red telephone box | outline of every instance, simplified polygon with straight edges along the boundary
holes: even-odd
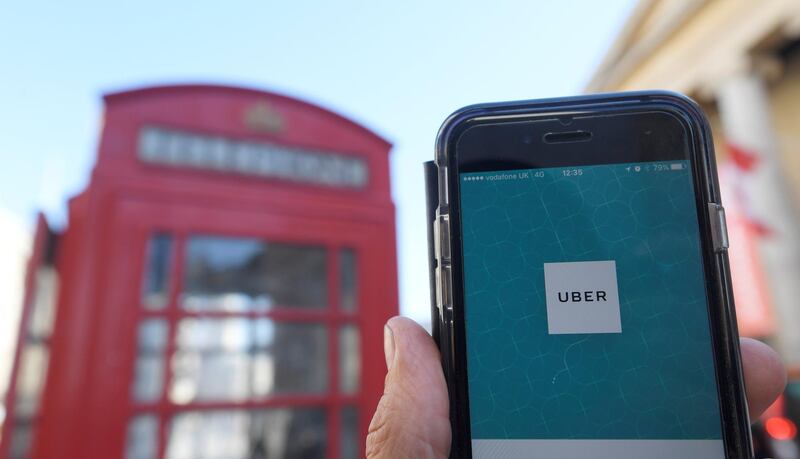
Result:
[[[361,458],[369,417],[380,396],[385,366],[382,354],[382,323],[397,312],[394,209],[390,195],[388,142],[358,124],[317,106],[273,93],[222,86],[171,86],[147,88],[107,95],[97,163],[87,189],[69,202],[69,225],[62,235],[53,235],[40,218],[37,241],[28,274],[28,293],[7,403],[7,415],[0,454],[5,458],[159,458],[182,459],[245,458]],[[37,335],[32,324],[51,306],[56,317]],[[43,268],[58,279],[40,284]]]

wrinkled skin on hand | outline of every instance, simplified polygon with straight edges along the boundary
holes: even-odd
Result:
[[[386,376],[384,392],[369,428],[366,453],[368,459],[446,459],[449,455],[451,435],[447,391],[438,350],[431,336],[419,325],[407,318],[395,317],[388,321],[385,328],[384,346],[388,371]],[[777,354],[767,345],[753,339],[742,339],[741,348],[747,396],[751,418],[755,420],[781,393],[786,383],[786,372]]]

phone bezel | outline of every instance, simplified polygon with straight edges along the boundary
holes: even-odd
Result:
[[[471,441],[469,419],[464,415],[469,409],[467,384],[463,286],[459,202],[459,173],[461,168],[457,151],[461,136],[474,126],[503,123],[519,123],[534,119],[563,120],[564,116],[587,119],[617,114],[665,113],[677,119],[685,133],[694,186],[708,302],[708,311],[721,413],[723,440],[727,458],[752,457],[748,415],[739,352],[739,345],[727,257],[727,253],[715,249],[708,203],[720,203],[710,130],[701,110],[690,100],[677,94],[662,92],[641,92],[471,106],[454,113],[444,124],[437,140],[437,165],[439,169],[439,207],[436,213],[449,219],[449,243],[452,248],[450,260],[439,260],[440,265],[449,265],[451,288],[444,290],[452,294],[443,300],[440,348],[442,352],[443,365],[451,396],[451,416],[453,424],[453,457],[471,457]],[[508,165],[503,165],[490,170],[500,170]],[[638,162],[634,160],[609,162]]]

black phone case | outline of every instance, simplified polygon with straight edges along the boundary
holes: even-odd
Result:
[[[449,159],[446,154],[447,144],[451,130],[459,121],[476,116],[490,116],[526,113],[543,113],[556,110],[591,110],[597,112],[615,109],[626,103],[636,102],[670,106],[684,114],[693,131],[693,149],[698,152],[692,160],[694,166],[702,176],[703,186],[698,192],[709,206],[700,210],[703,218],[700,224],[705,240],[704,246],[713,263],[713,274],[707,281],[708,302],[719,306],[710,308],[716,365],[718,370],[720,405],[727,404],[723,411],[723,437],[727,458],[753,458],[753,453],[739,347],[739,341],[727,251],[714,249],[710,241],[715,230],[711,206],[721,206],[712,135],[705,117],[697,104],[683,95],[666,91],[640,91],[490,104],[471,105],[454,112],[443,124],[437,137],[436,160],[424,163],[426,198],[429,269],[431,292],[431,313],[432,335],[440,350],[443,369],[450,396],[450,416],[452,427],[452,446],[450,458],[471,458],[470,438],[463,438],[468,419],[459,419],[457,378],[467,376],[458,369],[456,350],[463,341],[463,330],[457,330],[454,318],[458,313],[452,302],[452,291],[443,292],[438,250],[441,243],[442,231],[436,228],[441,219],[450,217],[447,186]]]

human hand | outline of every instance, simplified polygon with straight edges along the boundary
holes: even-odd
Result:
[[[384,392],[370,426],[367,441],[367,459],[446,459],[449,455],[451,436],[447,390],[437,347],[430,335],[418,324],[407,318],[395,317],[386,322],[384,344],[388,370]],[[743,338],[741,342],[741,350],[750,416],[754,420],[776,399],[785,386],[786,372],[776,352],[759,341]]]

